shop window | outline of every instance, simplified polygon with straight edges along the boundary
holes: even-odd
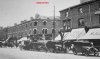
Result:
[[[85,25],[85,20],[82,18],[81,17],[78,21],[79,28],[80,27],[84,27]]]
[[[35,21],[34,24],[34,26],[37,26],[37,21]]]

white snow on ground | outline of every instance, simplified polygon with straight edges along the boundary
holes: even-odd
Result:
[[[44,52],[30,51],[20,51],[20,49],[18,48],[0,48],[0,59],[100,59],[100,57],[88,56],[89,57],[78,55],[74,55],[71,53],[68,54],[64,53],[48,53]]]

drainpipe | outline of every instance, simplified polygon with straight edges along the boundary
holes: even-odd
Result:
[[[88,7],[89,5],[89,11],[90,23],[90,24],[92,28],[92,23],[91,12],[91,7],[89,3]]]
[[[52,7],[54,7],[53,14],[54,18],[53,22],[53,26],[54,32],[56,28],[55,27],[55,5]],[[53,34],[53,40],[55,40],[55,31]]]

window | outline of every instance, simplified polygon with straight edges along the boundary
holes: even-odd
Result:
[[[47,29],[45,29],[45,34],[47,34]]]
[[[66,29],[71,29],[71,20],[69,20],[67,24],[68,28]]]
[[[63,29],[66,30],[71,29],[71,19],[66,19],[68,20],[63,20]]]
[[[38,33],[37,32],[37,29],[34,29],[34,34]]]
[[[80,18],[78,21],[79,28],[80,27],[84,27],[85,26],[85,22],[83,18]]]
[[[43,25],[46,25],[46,21],[43,21]]]
[[[79,12],[82,13],[83,13],[83,9],[81,8],[79,8]]]
[[[43,35],[45,30],[43,29],[42,29],[42,30]]]
[[[66,17],[68,17],[68,12],[66,12]]]
[[[70,25],[69,27],[68,25],[68,29],[71,29]]]
[[[34,26],[37,26],[37,21],[35,21],[34,24]]]
[[[42,33],[45,34],[47,34],[47,29],[42,29]]]

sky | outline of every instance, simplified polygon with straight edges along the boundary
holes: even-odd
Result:
[[[20,22],[21,21],[26,20],[30,20],[30,17],[34,17],[35,19],[35,14],[37,14],[37,13],[41,15],[39,16],[45,16],[50,17],[48,16],[53,16],[54,12],[53,14],[54,8],[53,6],[55,5],[55,16],[60,16],[60,15],[59,11],[69,7],[72,6],[76,5],[80,3],[80,0],[0,0],[0,26],[6,27],[9,26],[13,26],[15,22],[16,23],[19,24]],[[43,4],[39,4],[36,2],[49,2],[46,4],[47,3]]]

